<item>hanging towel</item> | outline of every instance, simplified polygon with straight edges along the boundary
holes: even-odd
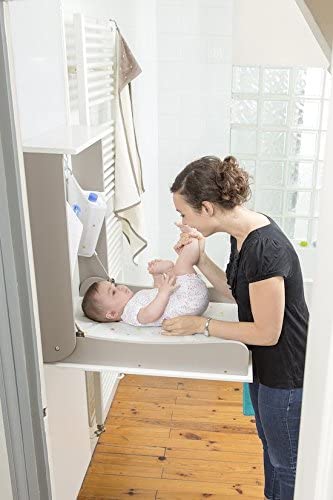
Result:
[[[117,27],[116,34],[117,80],[117,87],[118,91],[115,106],[116,110],[115,123],[115,186],[114,211],[121,221],[123,233],[129,242],[132,259],[135,264],[137,255],[147,246],[147,241],[144,236],[143,209],[141,196],[144,192],[141,161],[136,137],[133,114],[133,107],[131,87],[131,82],[141,73],[141,69]]]

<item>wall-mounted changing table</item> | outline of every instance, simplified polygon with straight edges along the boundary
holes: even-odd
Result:
[[[72,280],[70,266],[68,227],[66,211],[66,197],[63,155],[71,155],[76,177],[84,189],[104,190],[105,173],[103,167],[103,139],[108,133],[108,127],[89,127],[76,129],[72,127],[38,138],[25,147],[25,165],[38,298],[44,362],[93,372],[107,370],[123,373],[154,375],[234,381],[252,381],[251,355],[246,346],[240,342],[209,338],[199,335],[180,337],[163,337],[158,328],[137,328],[118,323],[100,325],[94,324],[83,318],[77,307],[78,293]],[[236,306],[217,303],[211,305],[208,314],[219,319],[237,321]],[[99,254],[106,268],[110,265],[107,231],[104,223],[99,244]],[[98,273],[91,259],[82,258],[79,262],[81,280]],[[215,292],[211,289],[211,301]],[[80,137],[85,137],[80,144]]]

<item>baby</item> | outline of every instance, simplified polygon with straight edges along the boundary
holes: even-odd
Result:
[[[183,315],[201,315],[207,308],[209,303],[207,287],[203,281],[196,273],[193,267],[197,262],[199,257],[199,245],[198,240],[194,239],[190,243],[178,250],[178,257],[175,263],[165,260],[155,260],[148,263],[148,270],[154,280],[154,288],[141,290],[134,294],[129,288],[123,285],[117,285],[108,281],[100,281],[90,286],[85,295],[82,302],[82,308],[85,315],[94,321],[103,322],[122,321],[135,326],[160,326],[164,320]]]

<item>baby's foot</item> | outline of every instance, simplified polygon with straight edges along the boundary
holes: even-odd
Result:
[[[169,272],[174,266],[173,262],[166,260],[156,259],[154,260],[149,262],[148,265],[148,272],[153,275],[157,274],[161,274]]]

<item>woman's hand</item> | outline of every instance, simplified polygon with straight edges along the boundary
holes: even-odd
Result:
[[[196,266],[200,267],[200,263],[203,261],[206,256],[205,251],[205,239],[203,235],[196,229],[186,225],[180,223],[176,223],[177,226],[181,231],[180,239],[179,240],[174,247],[174,250],[179,254],[186,245],[190,243],[193,238],[196,238],[199,242],[199,260]]]
[[[207,319],[205,317],[197,316],[181,316],[168,320],[164,320],[162,324],[163,332],[162,330],[163,335],[169,336],[192,335],[198,333],[203,333]]]

